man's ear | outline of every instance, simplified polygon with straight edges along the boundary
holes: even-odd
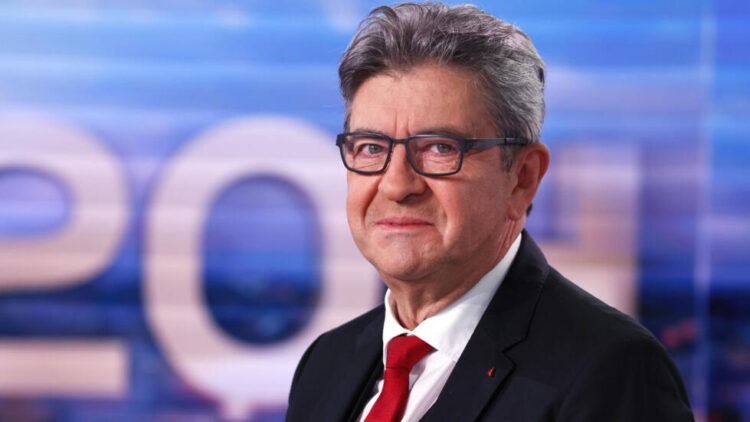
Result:
[[[526,213],[534,198],[538,188],[549,166],[550,154],[549,150],[546,145],[538,142],[527,145],[518,150],[514,159],[510,172],[516,183],[511,193],[508,214],[509,218],[513,220],[520,220]]]

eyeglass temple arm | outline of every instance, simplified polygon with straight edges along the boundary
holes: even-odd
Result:
[[[479,149],[488,149],[493,147],[497,145],[525,145],[531,143],[528,140],[520,138],[480,138],[476,139],[467,140],[467,146],[466,150]]]

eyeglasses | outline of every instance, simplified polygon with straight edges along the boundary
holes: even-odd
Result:
[[[400,139],[395,139],[382,134],[363,132],[352,132],[337,135],[336,144],[339,148],[344,165],[348,170],[361,174],[376,174],[385,170],[390,160],[394,144],[404,144],[409,162],[413,168],[418,174],[426,176],[446,176],[458,173],[461,168],[465,151],[473,150],[483,150],[491,148],[497,145],[525,145],[531,142],[521,138],[485,138],[467,139],[450,135],[422,134]]]

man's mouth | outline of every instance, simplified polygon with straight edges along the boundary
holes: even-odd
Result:
[[[381,227],[398,229],[399,228],[411,228],[422,227],[432,225],[427,221],[422,219],[410,217],[390,217],[388,218],[384,218],[376,222],[376,225]]]

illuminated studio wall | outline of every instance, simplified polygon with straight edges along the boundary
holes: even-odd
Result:
[[[281,421],[288,387],[297,358],[316,335],[378,303],[384,289],[350,240],[343,210],[345,174],[333,142],[342,125],[342,105],[337,90],[336,64],[358,22],[375,3],[368,1],[41,1],[0,3],[0,421]],[[553,152],[553,163],[533,211],[528,227],[557,268],[603,299],[640,319],[665,344],[682,371],[699,419],[715,421],[750,420],[750,218],[750,4],[741,0],[629,1],[576,0],[564,2],[511,1],[479,2],[488,11],[518,24],[532,36],[548,66],[548,114],[543,137]]]

